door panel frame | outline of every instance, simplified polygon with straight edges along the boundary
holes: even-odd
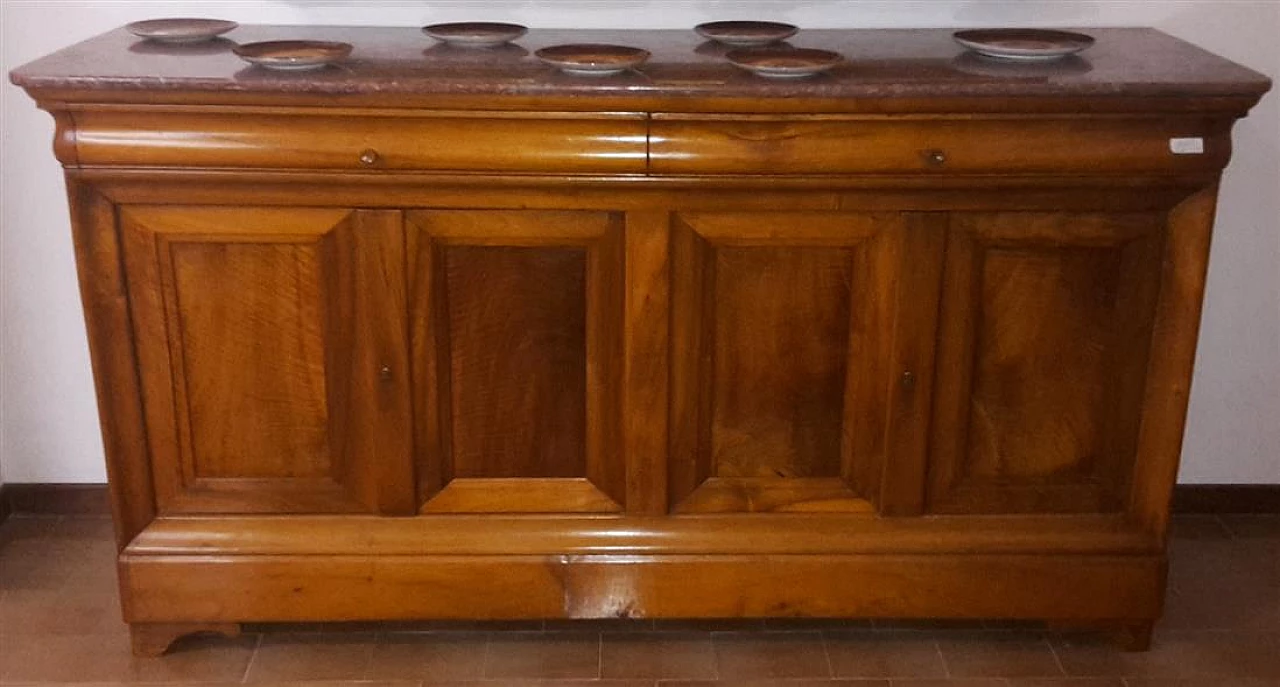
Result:
[[[407,363],[405,346],[403,244],[398,212],[341,209],[123,205],[117,211],[140,374],[157,505],[160,513],[328,513],[365,512],[389,515],[410,513],[412,504]],[[317,287],[322,301],[331,474],[322,478],[200,478],[194,473],[194,447],[185,413],[185,352],[171,258],[174,245],[182,243],[231,244],[317,244],[320,266]],[[335,316],[334,309],[342,309],[347,317]]]
[[[622,512],[627,504],[627,467],[622,445],[623,310],[625,269],[624,218],[621,212],[439,208],[410,210],[405,215],[410,291],[410,345],[413,361],[418,511],[422,513],[507,513]],[[575,247],[586,250],[586,408],[585,432],[586,474],[579,478],[456,478],[451,469],[450,346],[442,248],[453,246]]]

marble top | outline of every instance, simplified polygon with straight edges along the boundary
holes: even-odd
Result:
[[[788,45],[839,51],[847,61],[827,74],[801,79],[769,79],[751,74],[726,62],[722,45],[704,41],[691,30],[534,30],[513,44],[494,49],[455,48],[436,43],[416,28],[244,25],[212,43],[183,46],[146,42],[120,28],[14,69],[10,76],[14,83],[32,90],[260,93],[351,94],[577,96],[607,95],[616,98],[835,98],[1036,97],[1176,97],[1259,96],[1271,85],[1265,76],[1154,29],[1076,29],[1097,37],[1096,44],[1079,55],[1045,65],[1002,62],[970,54],[952,40],[950,29],[801,30]],[[237,42],[304,38],[350,42],[355,48],[346,62],[316,71],[285,73],[247,65],[230,51]],[[532,53],[543,46],[581,42],[612,43],[640,47],[652,52],[651,60],[636,70],[608,77],[566,75],[540,62]]]

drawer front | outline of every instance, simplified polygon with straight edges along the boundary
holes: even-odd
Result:
[[[654,174],[784,174],[807,175],[884,173],[989,174],[1073,174],[1192,173],[1224,167],[1230,153],[1229,127],[1197,118],[1129,119],[1125,118],[1020,119],[914,118],[811,116],[798,117],[657,114],[651,126],[650,167]]]
[[[646,161],[646,123],[644,115],[620,114],[589,115],[552,113],[509,115],[502,113],[426,113],[416,116],[327,115],[270,112],[264,113],[155,112],[116,110],[96,110],[76,113],[76,146],[81,166],[159,166],[166,167],[366,170],[487,171],[521,173],[644,173]]]

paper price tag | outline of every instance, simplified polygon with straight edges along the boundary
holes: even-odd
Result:
[[[1204,154],[1204,142],[1203,138],[1197,137],[1188,137],[1186,138],[1169,138],[1169,145],[1170,149],[1173,154]]]

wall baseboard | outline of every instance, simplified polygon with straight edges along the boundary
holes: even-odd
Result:
[[[1194,514],[1280,514],[1280,484],[1188,484],[1175,487],[1172,509],[1175,513]]]
[[[6,516],[19,514],[46,515],[110,516],[111,512],[107,485],[103,484],[13,483],[0,485],[0,514]]]
[[[0,523],[12,514],[110,516],[109,496],[106,484],[74,484],[19,483],[0,485]],[[1196,484],[1176,486],[1172,511],[1183,514],[1280,514],[1280,484]]]

